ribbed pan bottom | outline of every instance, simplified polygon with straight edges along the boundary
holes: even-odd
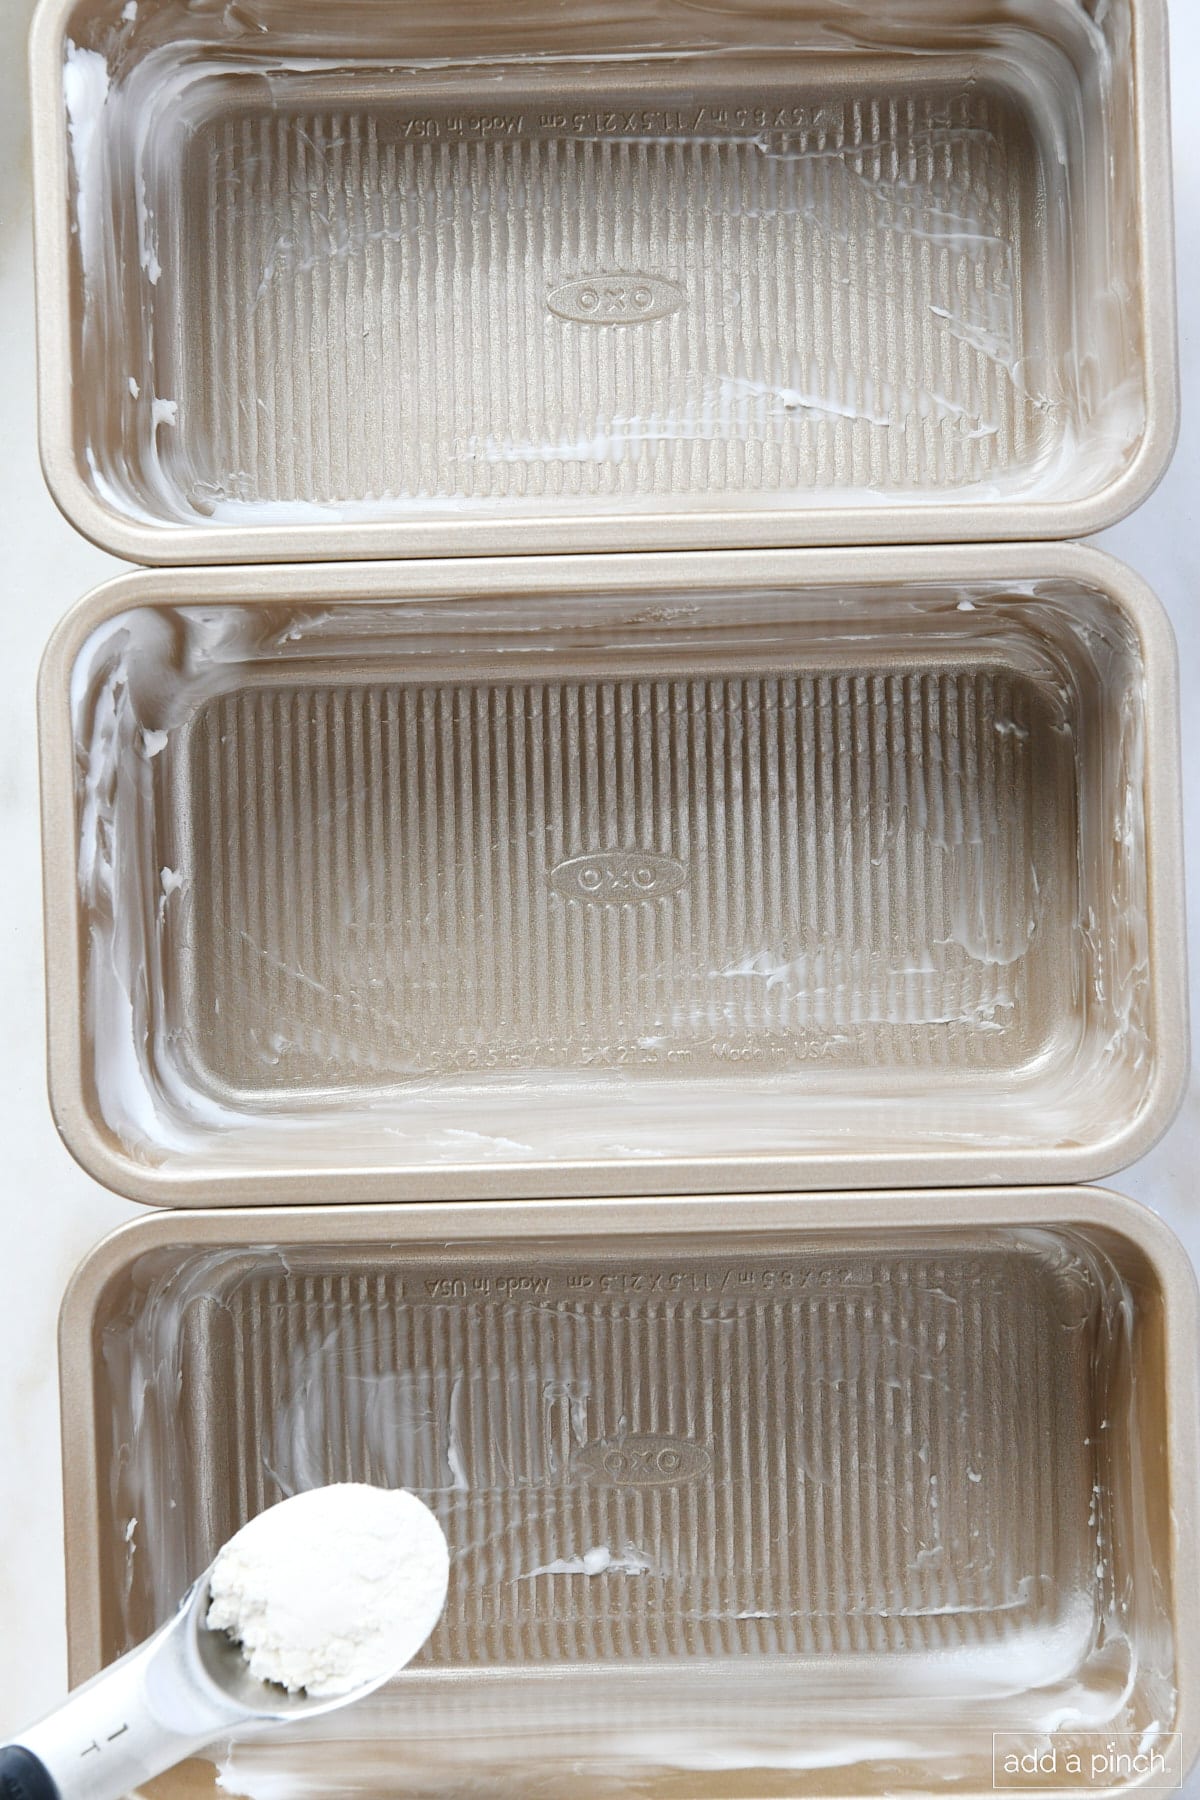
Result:
[[[150,1252],[109,1300],[96,1343],[104,1522],[101,1545],[106,1644],[115,1653],[170,1610],[179,1592],[241,1521],[295,1490],[346,1479],[412,1487],[437,1510],[454,1557],[447,1613],[413,1671],[352,1722],[365,1746],[411,1735],[414,1792],[436,1762],[498,1757],[497,1740],[517,1731],[561,1769],[563,1738],[616,1767],[673,1760],[690,1734],[724,1766],[796,1766],[796,1732],[858,1731],[864,1759],[893,1730],[902,1744],[934,1727],[961,1762],[981,1730],[1032,1730],[1075,1710],[1127,1730],[1173,1702],[1140,1613],[1152,1587],[1134,1414],[1130,1290],[1101,1249],[1070,1231],[998,1231],[843,1237],[825,1244],[732,1239],[446,1247],[267,1245]]]

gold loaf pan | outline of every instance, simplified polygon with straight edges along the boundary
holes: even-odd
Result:
[[[280,1496],[345,1478],[414,1488],[438,1511],[453,1549],[448,1610],[418,1662],[376,1698],[296,1736],[214,1747],[225,1793],[745,1800],[992,1791],[994,1759],[1055,1742],[1061,1764],[1104,1743],[1162,1757],[1167,1777],[1092,1783],[1089,1791],[1169,1792],[1195,1754],[1197,1658],[1194,1371],[1200,1351],[1193,1277],[1181,1247],[1146,1209],[1101,1191],[1005,1190],[790,1198],[697,1199],[165,1213],[128,1226],[93,1253],[70,1289],[62,1326],[71,1677],[82,1680],[161,1621],[231,1531]],[[197,1760],[161,1784],[172,1800],[208,1800],[214,1768]]]
[[[1164,0],[722,0],[698,8],[681,0],[418,4],[43,0],[34,35],[43,458],[53,490],[78,526],[138,562],[230,562],[369,556],[1078,536],[1112,522],[1152,487],[1173,448],[1177,406]]]
[[[1063,548],[528,561],[130,576],[98,592],[56,634],[43,675],[51,1062],[55,1113],[73,1151],[114,1190],[167,1204],[889,1185],[1090,1178],[1133,1161],[1173,1115],[1185,1066],[1174,646],[1158,604],[1131,574],[1094,552]]]

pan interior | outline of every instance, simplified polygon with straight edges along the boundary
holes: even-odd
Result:
[[[223,9],[147,3],[131,18],[86,0],[72,17],[63,73],[73,159],[80,462],[104,499],[144,521],[219,526],[364,522],[617,521],[623,516],[1068,501],[1095,494],[1127,467],[1146,430],[1128,0],[1089,8],[1069,0],[915,0],[903,5],[652,4],[594,0],[569,11],[544,0],[502,10],[465,1],[389,12],[360,0],[296,10],[272,0]]]
[[[234,1748],[225,1786],[274,1774],[287,1794],[328,1777],[338,1755],[353,1793],[635,1793],[725,1795],[826,1792],[833,1768],[850,1793],[928,1788],[930,1766],[946,1786],[989,1786],[991,1732],[1167,1730],[1175,1710],[1168,1610],[1162,1604],[1161,1398],[1154,1389],[1156,1298],[1095,1242],[1075,1232],[985,1229],[786,1240],[756,1235],[441,1247],[321,1243],[179,1247],[145,1254],[111,1285],[94,1327],[104,1655],[137,1642],[244,1519],[288,1493],[340,1479],[411,1487],[437,1511],[452,1547],[447,1613],[413,1669],[375,1699],[297,1742]]]
[[[1116,603],[1071,583],[929,587],[898,583],[870,587],[302,606],[143,607],[100,628],[80,656],[74,683],[81,891],[87,950],[83,1041],[96,1123],[137,1160],[195,1168],[498,1166],[579,1158],[603,1164],[712,1156],[822,1156],[1050,1149],[1117,1138],[1137,1121],[1155,1074],[1149,1035],[1140,653]]]

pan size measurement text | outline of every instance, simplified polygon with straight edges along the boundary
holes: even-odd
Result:
[[[397,142],[434,143],[544,139],[642,139],[756,135],[766,132],[793,132],[806,130],[814,123],[811,109],[800,106],[725,106],[713,104],[693,107],[647,109],[622,107],[576,110],[536,109],[481,111],[414,116],[393,121],[389,133]]]
[[[756,1296],[845,1298],[848,1292],[871,1290],[875,1284],[870,1268],[848,1264],[812,1266],[777,1264],[734,1263],[697,1267],[548,1269],[539,1273],[510,1271],[425,1277],[420,1287],[424,1299],[433,1303],[509,1302],[574,1299],[590,1301],[671,1298],[717,1299]]]

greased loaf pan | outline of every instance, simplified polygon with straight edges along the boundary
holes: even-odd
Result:
[[[1164,0],[713,0],[583,0],[381,5],[371,1],[43,0],[34,35],[43,458],[53,490],[77,525],[123,556],[150,562],[1072,536],[1106,525],[1145,496],[1172,450],[1177,409]]]
[[[735,1228],[727,1199],[170,1214],[137,1222],[92,1253],[66,1300],[62,1336],[71,1674],[81,1680],[155,1626],[231,1530],[280,1496],[339,1478],[413,1487],[439,1512],[453,1551],[447,1613],[415,1665],[377,1697],[296,1737],[219,1745],[160,1785],[170,1800],[208,1800],[217,1762],[225,1794],[688,1800],[788,1800],[827,1795],[986,1794],[1007,1786],[1003,1757],[1055,1746],[1060,1771],[1082,1755],[1090,1792],[1168,1793],[1196,1752],[1196,1312],[1193,1276],[1181,1247],[1147,1210],[1099,1191],[995,1191],[740,1200]],[[1096,1749],[1112,1757],[1112,1783],[1094,1775]],[[1034,1783],[1080,1792],[1072,1776]]]
[[[857,1186],[1087,1178],[1126,1165],[1165,1128],[1179,1097],[1185,1059],[1175,652],[1162,610],[1134,576],[1093,551],[1064,548],[552,560],[133,575],[101,590],[58,630],[42,678],[52,1092],[58,1124],[79,1158],[112,1189],[166,1204]]]

